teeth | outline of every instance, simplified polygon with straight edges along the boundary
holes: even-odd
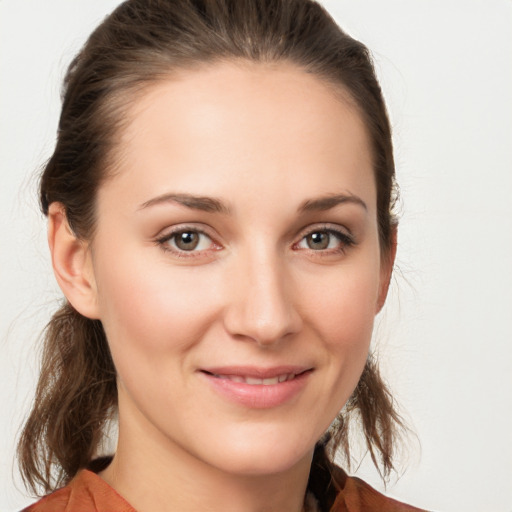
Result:
[[[251,385],[276,385],[276,384],[291,380],[295,378],[295,374],[291,373],[292,374],[283,374],[275,377],[269,378],[257,378],[249,376],[245,377],[237,375],[220,375],[214,374],[217,378],[230,380],[234,382],[243,383]]]
[[[252,385],[261,385],[265,383],[264,381],[269,379],[262,379],[250,377],[246,377],[245,380],[246,383]]]

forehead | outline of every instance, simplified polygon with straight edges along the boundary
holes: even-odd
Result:
[[[280,191],[288,189],[299,195],[308,195],[308,187],[319,193],[329,193],[330,189],[373,189],[372,158],[365,124],[347,93],[289,63],[274,63],[222,62],[191,70],[181,71],[148,87],[130,106],[127,113],[127,122],[121,134],[117,148],[119,172],[111,185],[135,188],[136,195],[149,197],[163,193],[162,188],[178,192],[189,192],[192,185],[194,193],[219,196],[241,187],[251,190],[256,194],[267,194],[272,187]],[[366,199],[373,204],[374,190],[366,190],[373,196]],[[362,191],[350,190],[360,196]]]

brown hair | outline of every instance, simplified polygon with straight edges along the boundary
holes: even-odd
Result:
[[[45,216],[52,201],[63,203],[70,227],[77,237],[86,240],[94,236],[96,194],[103,181],[115,171],[116,135],[125,120],[124,116],[129,103],[149,85],[170,75],[173,71],[225,59],[243,59],[259,62],[289,62],[348,92],[366,123],[372,148],[377,192],[377,206],[380,243],[383,258],[390,254],[393,241],[394,218],[392,214],[395,195],[394,166],[390,127],[382,95],[367,48],[343,32],[321,6],[310,0],[128,0],[120,5],[92,34],[69,68],[64,82],[63,101],[56,147],[42,174],[40,192],[41,206]],[[67,482],[97,455],[106,424],[115,412],[117,403],[116,374],[101,321],[86,319],[66,303],[52,318],[46,329],[41,373],[32,411],[23,430],[18,448],[21,470],[27,485],[35,492],[40,484],[46,493]],[[348,428],[351,418],[358,416],[372,459],[386,477],[393,467],[393,451],[397,428],[402,426],[390,395],[373,361],[369,358],[356,390],[333,427],[329,446],[331,457],[338,446],[350,460]]]

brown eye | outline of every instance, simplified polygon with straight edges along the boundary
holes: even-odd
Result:
[[[157,244],[167,251],[173,253],[178,256],[197,256],[204,255],[205,251],[214,250],[220,250],[222,247],[215,243],[209,235],[198,229],[183,227],[183,228],[164,235],[156,240]]]
[[[185,231],[174,234],[174,243],[178,249],[185,251],[191,251],[197,248],[200,240],[200,234],[196,232],[192,231]]]
[[[311,233],[305,237],[306,243],[309,249],[316,250],[323,250],[328,248],[331,240],[333,236],[331,233],[324,231],[319,231]]]
[[[303,236],[301,240],[294,246],[298,249],[305,249],[319,252],[323,251],[330,252],[343,251],[347,248],[354,245],[354,241],[352,237],[346,233],[340,230],[328,228],[313,230]]]

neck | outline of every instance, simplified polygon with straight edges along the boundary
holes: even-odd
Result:
[[[268,474],[243,474],[223,470],[209,464],[183,449],[158,432],[148,435],[147,429],[143,432],[120,422],[118,447],[112,463],[99,475],[133,506],[140,512],[168,511],[193,512],[200,510],[207,510],[213,512],[237,512],[241,510],[249,512],[302,512],[305,494],[311,463],[312,451],[291,467]]]

